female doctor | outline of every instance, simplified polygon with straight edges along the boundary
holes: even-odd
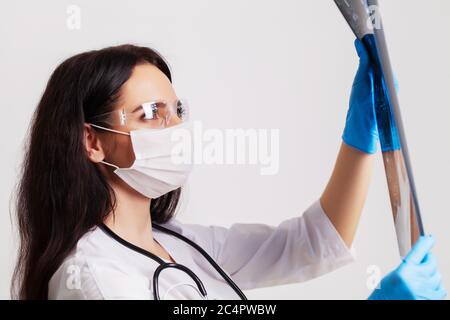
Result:
[[[356,40],[360,64],[354,82],[341,146],[332,175],[321,197],[309,206],[303,215],[282,222],[276,227],[259,224],[234,224],[230,228],[179,223],[174,216],[181,190],[190,169],[190,165],[174,163],[170,155],[173,144],[171,136],[175,130],[186,128],[187,102],[177,96],[171,83],[171,75],[165,60],[155,51],[149,48],[130,45],[117,46],[78,54],[64,61],[53,73],[34,114],[17,199],[18,228],[21,238],[19,256],[14,275],[12,289],[15,297],[26,299],[246,299],[242,290],[305,281],[338,268],[354,260],[350,250],[367,192],[378,138],[374,115],[371,68],[364,47]],[[371,295],[371,299],[442,299],[445,295],[435,261],[430,251],[434,240],[430,237],[422,237],[398,267],[382,280],[380,288]]]

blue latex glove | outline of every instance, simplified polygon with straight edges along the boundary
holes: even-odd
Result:
[[[422,236],[417,242],[408,254],[403,260],[399,267],[382,279],[379,289],[375,289],[368,300],[440,300],[445,298],[447,293],[442,284],[441,279],[441,275],[438,270],[436,260],[430,251],[434,243],[433,237],[429,236]]]
[[[347,113],[346,122],[342,138],[346,144],[366,153],[372,154],[376,152],[378,140],[378,133],[376,121],[375,110],[374,82],[371,64],[368,53],[363,44],[358,38],[355,42],[356,51],[360,59],[359,66],[353,82],[349,105],[349,109]]]

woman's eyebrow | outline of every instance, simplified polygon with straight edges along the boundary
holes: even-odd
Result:
[[[137,111],[138,111],[138,110],[143,108],[142,105],[143,104],[139,104],[138,106],[131,111],[131,113],[133,113]]]

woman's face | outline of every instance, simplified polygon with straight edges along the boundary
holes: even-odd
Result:
[[[127,121],[126,125],[119,124],[111,126],[111,128],[119,131],[128,132],[148,126],[148,120],[144,120],[144,115],[142,111],[134,111],[141,105],[146,102],[162,100],[172,103],[176,101],[177,97],[170,81],[165,74],[152,64],[146,63],[135,66],[131,76],[122,86],[119,99],[115,109],[117,110],[124,109],[126,113],[133,113],[139,115],[131,121]],[[131,166],[135,159],[130,136],[110,132],[106,131],[102,131],[100,137],[105,156],[104,161],[111,163],[121,168],[127,168]],[[177,116],[173,116],[165,126],[171,126],[177,124],[181,121]]]

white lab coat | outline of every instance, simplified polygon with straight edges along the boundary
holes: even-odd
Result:
[[[242,290],[299,282],[311,279],[336,269],[354,260],[353,252],[345,244],[328,218],[317,199],[301,216],[284,221],[276,227],[262,224],[234,224],[228,228],[217,226],[207,226],[180,223],[175,218],[162,226],[182,234],[202,247],[231,277]],[[58,269],[49,282],[48,299],[153,299],[152,284],[153,274],[159,263],[122,245],[97,227],[85,234],[78,242],[75,248]],[[153,233],[155,239],[166,249],[176,262],[187,266],[202,280],[208,293],[208,299],[240,299],[237,295],[202,255],[188,244],[177,238],[154,228]],[[184,273],[175,269],[162,270],[159,280],[160,293],[162,298],[170,286],[180,283],[195,283]],[[200,299],[199,294],[190,287],[183,286],[169,291],[165,299]]]

